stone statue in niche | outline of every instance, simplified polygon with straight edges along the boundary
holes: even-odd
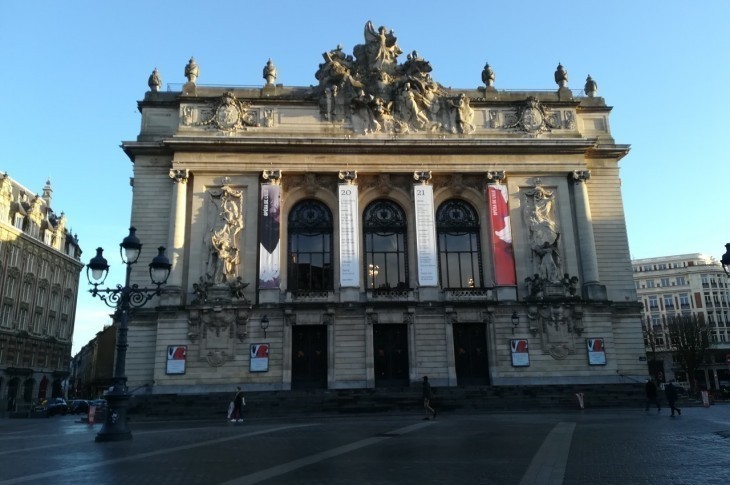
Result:
[[[219,189],[211,189],[209,193],[211,210],[213,213],[212,222],[207,239],[209,252],[206,273],[212,284],[224,284],[236,281],[240,259],[239,244],[240,234],[244,227],[243,218],[243,191],[234,189],[227,185],[225,185]]]
[[[562,276],[560,250],[558,244],[560,236],[554,216],[554,193],[536,184],[533,189],[529,189],[524,192],[523,218],[528,228],[529,245],[538,262],[536,272],[542,280],[554,284],[561,284]]]

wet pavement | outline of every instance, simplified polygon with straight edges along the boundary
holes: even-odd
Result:
[[[46,419],[0,419],[0,484],[218,484],[454,484],[730,484],[730,405],[720,404],[705,408],[685,408],[681,417],[671,418],[665,409],[659,414],[638,409],[596,410],[552,412],[438,415],[437,420],[423,420],[420,414],[397,414],[265,419],[250,419],[241,424],[207,421],[130,421],[133,440],[97,443],[94,439],[101,425],[87,425],[74,416],[60,416]]]

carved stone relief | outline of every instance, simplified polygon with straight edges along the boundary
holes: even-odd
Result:
[[[207,189],[208,206],[208,230],[205,242],[208,252],[205,271],[206,279],[216,285],[229,284],[237,280],[241,261],[240,252],[240,236],[244,226],[243,210],[244,190],[234,188],[228,185]]]
[[[554,208],[555,196],[554,192],[541,186],[538,179],[534,187],[522,191],[522,212],[524,221],[528,229],[528,238],[534,264],[534,273],[539,280],[549,284],[560,284],[563,276],[559,244],[560,234],[556,221]]]
[[[233,359],[236,351],[236,340],[242,343],[247,334],[247,325],[250,314],[250,308],[246,307],[232,308],[204,307],[199,309],[190,309],[189,314],[188,336],[192,342],[198,342],[199,350],[199,360],[207,362],[211,367],[218,367]]]
[[[201,107],[190,105],[181,105],[181,117],[183,125],[190,126],[196,126],[211,127],[227,133],[233,133],[246,130],[247,128],[260,126],[258,110],[252,110],[249,103],[238,100],[232,92],[226,92],[220,98]],[[273,112],[272,110],[270,122],[273,126]]]
[[[561,303],[548,304],[533,306],[528,309],[530,331],[534,336],[539,337],[543,351],[557,360],[561,360],[576,352],[575,338],[583,333],[582,312],[579,306]]]

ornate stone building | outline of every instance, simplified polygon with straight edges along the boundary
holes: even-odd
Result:
[[[670,336],[669,325],[675,316],[693,316],[708,327],[710,346],[704,364],[694,377],[699,385],[712,390],[730,386],[730,373],[728,357],[730,353],[730,287],[729,280],[718,260],[710,256],[698,253],[686,254],[633,260],[634,278],[639,299],[643,306],[643,326],[649,366],[652,375],[660,382],[666,382],[676,378],[686,386],[690,379],[672,357],[675,347]]]
[[[48,180],[41,195],[36,195],[5,174],[0,174],[0,411],[22,411],[32,403],[44,398],[63,396],[63,384],[68,375],[78,287],[78,276],[83,265],[80,261],[81,251],[76,237],[68,231],[66,215],[57,214],[51,209],[52,189]]]
[[[122,143],[134,166],[132,223],[146,244],[142,258],[152,259],[154,246],[166,245],[174,268],[158,308],[139,309],[131,319],[126,367],[130,388],[147,384],[155,393],[229,390],[238,383],[250,390],[407,386],[427,375],[435,386],[629,382],[646,376],[640,314],[633,280],[621,197],[618,163],[630,146],[615,143],[609,129],[610,110],[591,79],[581,94],[567,88],[568,73],[561,64],[555,73],[556,91],[516,92],[496,89],[494,68],[485,65],[481,89],[450,89],[430,77],[431,64],[413,50],[404,62],[393,32],[367,24],[363,41],[349,55],[340,47],[325,53],[315,74],[316,86],[292,87],[276,84],[276,67],[270,59],[262,71],[266,83],[259,89],[198,85],[201,69],[193,58],[184,71],[188,81],[178,90],[162,91],[159,71],[150,76],[150,90],[139,104],[143,124],[137,140]],[[134,279],[144,285],[144,268],[135,268]]]

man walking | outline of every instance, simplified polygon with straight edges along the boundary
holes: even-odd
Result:
[[[428,421],[430,418],[429,416],[430,414],[434,420],[436,418],[437,412],[430,406],[430,402],[433,397],[433,393],[427,376],[423,376],[423,405],[426,415],[423,419]]]
[[[243,422],[242,413],[242,406],[245,405],[245,400],[240,385],[236,389],[236,393],[233,399],[233,411],[231,417],[231,422]]]
[[[671,381],[665,386],[665,393],[667,401],[671,411],[671,417],[674,417],[676,411],[681,417],[681,409],[677,408],[675,405],[677,398],[677,390]]]
[[[651,404],[655,404],[657,408],[657,412],[659,413],[661,409],[657,396],[657,387],[651,379],[647,379],[645,387],[646,399],[646,410],[648,413]]]

